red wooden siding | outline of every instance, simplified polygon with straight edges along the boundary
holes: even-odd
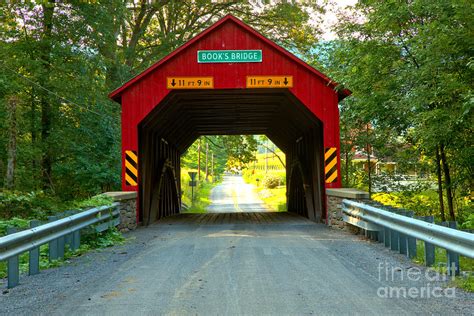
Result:
[[[334,89],[335,83],[317,71],[263,37],[232,16],[228,16],[155,65],[109,95],[122,104],[122,178],[124,180],[126,150],[138,150],[137,124],[171,91],[166,88],[166,78],[172,76],[214,76],[214,89],[246,89],[246,75],[293,75],[294,87],[288,89],[324,123],[324,147],[336,147],[339,156],[340,149],[339,136],[339,121],[338,100],[351,92],[345,91],[339,95]],[[254,49],[262,49],[263,60],[261,63],[197,63],[197,50],[237,50]],[[338,158],[337,166],[338,174],[337,182],[325,185],[332,188],[341,186],[340,159]],[[122,179],[123,191],[137,190],[137,187],[128,186]]]

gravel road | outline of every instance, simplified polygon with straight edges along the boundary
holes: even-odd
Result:
[[[241,212],[263,212],[268,211],[263,201],[258,196],[253,187],[255,186],[245,183],[242,177],[237,175],[232,176],[228,176],[224,176],[222,183],[213,188],[211,192],[211,203],[208,208],[208,212],[218,213]]]
[[[427,269],[415,265],[402,256],[389,251],[381,245],[347,233],[333,230],[300,217],[284,213],[253,213],[251,208],[232,216],[222,213],[191,215],[182,214],[126,234],[128,241],[123,245],[89,253],[60,268],[47,270],[36,276],[22,276],[20,286],[10,290],[3,289],[0,293],[0,314],[13,315],[187,315],[355,315],[388,315],[473,314],[474,294],[449,290],[449,282],[435,280],[432,274],[425,275]],[[403,289],[413,294],[403,298]],[[224,205],[229,201],[227,194]]]
[[[429,286],[448,286],[445,282],[428,282],[425,277],[417,281],[399,278],[415,266],[401,256],[395,255],[381,246],[354,236],[332,230],[304,219],[290,219],[284,224],[179,224],[185,216],[178,220],[159,223],[127,234],[128,244],[88,254],[63,267],[45,271],[34,277],[22,276],[21,285],[0,296],[0,313],[15,315],[48,314],[57,315],[137,315],[143,314],[192,315],[255,315],[352,314],[387,315],[404,314],[472,314],[474,296],[457,290],[454,298],[384,298],[377,295],[380,288],[392,287],[421,289]],[[384,273],[379,277],[380,265],[394,268],[395,277],[393,281]]]

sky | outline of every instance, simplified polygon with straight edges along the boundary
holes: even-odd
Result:
[[[323,24],[321,28],[323,30],[323,34],[322,39],[325,40],[332,40],[336,38],[336,34],[331,31],[332,26],[337,22],[337,18],[336,13],[338,10],[342,10],[346,7],[355,5],[357,2],[357,0],[332,0],[330,4],[325,5],[326,13],[323,17]],[[319,3],[323,3],[325,1],[318,1]]]

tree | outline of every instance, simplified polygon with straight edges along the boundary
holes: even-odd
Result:
[[[6,176],[8,136],[8,101],[14,94],[18,99],[16,112],[17,122],[17,150],[14,189],[28,191],[43,190],[49,194],[55,194],[65,199],[96,194],[105,190],[120,189],[120,106],[106,99],[109,92],[172,51],[228,13],[233,13],[288,49],[303,56],[311,53],[311,47],[319,31],[311,25],[310,12],[321,9],[316,5],[262,4],[257,11],[252,3],[243,2],[114,0],[100,1],[61,1],[50,0],[39,2],[24,2],[12,1],[2,4],[0,31],[0,64],[3,70],[0,74],[0,144],[5,150],[0,152],[0,171]],[[211,153],[215,154],[216,170],[223,170],[228,157],[241,161],[249,161],[248,149],[252,147],[250,138],[239,138],[246,148],[230,149],[237,142],[230,136],[223,137],[209,136],[222,149],[209,143]]]
[[[202,136],[191,145],[182,157],[182,163],[184,167],[192,169],[198,169],[198,155],[199,145],[202,148],[207,148],[208,157],[214,156],[214,173],[217,174],[222,173],[228,166],[240,166],[246,164],[254,159],[254,154],[257,147],[257,140],[251,135],[217,135],[215,136]],[[209,158],[202,168],[207,171],[210,166],[211,160]]]
[[[371,123],[375,130],[393,130],[403,138],[410,133],[414,143],[418,144],[423,154],[434,161],[443,163],[444,182],[450,215],[454,218],[454,192],[457,188],[466,193],[472,188],[472,168],[463,162],[473,160],[472,145],[472,139],[465,136],[472,132],[472,96],[473,78],[471,58],[472,54],[472,22],[473,16],[469,1],[420,1],[394,2],[367,1],[359,2],[353,11],[339,18],[340,22],[337,28],[340,40],[330,46],[330,57],[323,60],[330,75],[353,91],[350,111],[355,112],[363,124]],[[435,157],[439,149],[440,160]],[[444,163],[441,148],[445,152]]]
[[[8,119],[9,123],[8,132],[8,151],[7,168],[5,180],[5,187],[11,190],[14,186],[14,181],[16,161],[17,151],[17,144],[16,146],[18,132],[17,127],[17,112],[18,98],[12,95],[8,100]]]

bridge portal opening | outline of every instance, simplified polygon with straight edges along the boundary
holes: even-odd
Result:
[[[161,218],[181,212],[181,192],[183,184],[180,178],[181,168],[180,161],[181,157],[197,138],[203,135],[243,135],[260,134],[265,135],[286,154],[286,175],[287,211],[301,215],[318,222],[326,218],[324,202],[324,170],[323,123],[287,89],[217,89],[215,90],[176,90],[169,93],[138,125],[139,205],[139,221],[147,225]]]
[[[198,138],[186,151],[181,157],[181,213],[211,213],[215,214],[234,213],[282,212],[286,211],[286,161],[284,152],[273,143],[264,135],[205,135]]]

